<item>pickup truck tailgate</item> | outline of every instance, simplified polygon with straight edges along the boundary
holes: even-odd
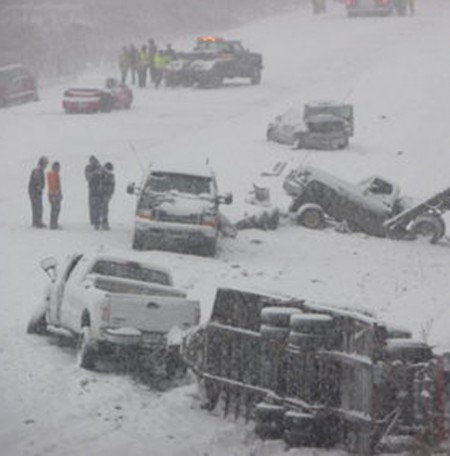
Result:
[[[109,310],[109,323],[114,327],[133,327],[140,330],[148,332],[167,332],[176,325],[181,329],[185,329],[198,324],[200,315],[200,307],[199,302],[177,297],[149,296],[141,295],[112,295],[110,299]]]

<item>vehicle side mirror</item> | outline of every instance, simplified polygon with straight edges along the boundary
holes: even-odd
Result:
[[[53,257],[49,257],[44,259],[40,262],[40,265],[44,272],[49,276],[52,281],[56,279],[57,273],[57,268],[58,264],[57,260]]]
[[[131,194],[133,195],[137,194],[138,190],[135,184],[136,183],[130,183],[129,185],[128,183],[126,190],[127,194]]]

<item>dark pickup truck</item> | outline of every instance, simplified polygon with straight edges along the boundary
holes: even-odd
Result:
[[[261,54],[251,52],[244,48],[239,40],[225,40],[219,37],[199,37],[193,51],[187,53],[179,52],[174,60],[170,62],[165,71],[165,84],[170,87],[177,86],[192,86],[196,85],[203,88],[213,88],[221,86],[224,80],[228,78],[249,78],[252,84],[259,84],[261,80],[261,72],[263,67]]]

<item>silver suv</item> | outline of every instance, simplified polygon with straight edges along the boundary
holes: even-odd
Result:
[[[215,256],[221,220],[219,209],[219,204],[231,204],[233,195],[229,194],[223,196],[219,195],[215,175],[209,166],[190,167],[175,165],[160,165],[151,166],[140,187],[133,184],[128,185],[127,192],[138,196],[135,220],[135,227],[132,247],[137,250],[150,249],[156,249],[186,251],[192,251],[210,256]]]

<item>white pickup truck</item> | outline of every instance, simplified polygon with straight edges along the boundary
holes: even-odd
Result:
[[[27,329],[28,333],[44,334],[49,327],[64,329],[78,338],[77,349],[78,363],[83,368],[94,369],[100,355],[108,351],[127,356],[140,357],[150,365],[152,360],[161,364],[168,362],[172,368],[178,350],[176,334],[199,323],[200,315],[199,302],[186,299],[186,293],[174,287],[170,272],[164,268],[147,262],[133,253],[118,253],[96,252],[87,254],[77,253],[69,256],[60,267],[54,258],[47,258],[40,263],[50,279],[41,304],[30,320]]]

